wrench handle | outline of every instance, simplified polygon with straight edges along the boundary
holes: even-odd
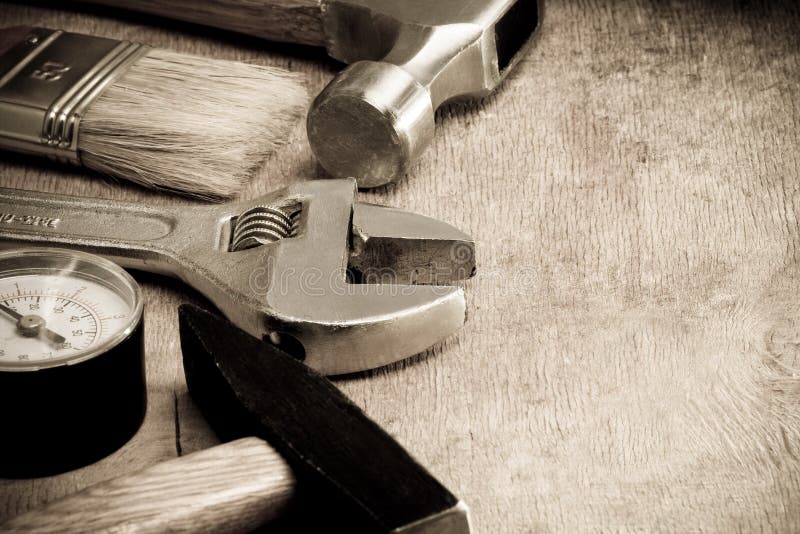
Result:
[[[138,0],[87,0],[91,3],[132,10],[139,12],[232,31],[270,40],[315,46],[325,46],[325,36],[322,23],[321,0]]]
[[[0,526],[1,531],[11,533],[29,533],[134,532],[141,533],[174,532],[245,533],[270,521],[282,512],[295,492],[296,481],[289,467],[279,454],[265,442],[257,438],[246,438],[155,465],[143,471],[104,482],[16,517]]]
[[[148,264],[159,259],[159,242],[172,242],[179,219],[164,209],[153,208],[131,203],[63,196],[12,189],[0,188],[0,246],[7,248],[13,246],[62,246],[102,255],[118,261],[124,266],[160,272],[157,268],[148,268]]]

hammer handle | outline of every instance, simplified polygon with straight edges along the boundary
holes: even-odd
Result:
[[[267,443],[257,438],[246,438],[162,463],[136,473],[104,482],[16,517],[0,526],[0,531],[11,533],[50,533],[119,532],[154,533],[158,532],[237,533],[249,532],[279,515],[294,493],[296,481],[288,465]]]
[[[325,46],[325,39],[322,25],[321,0],[128,0],[86,0],[87,2],[131,10],[242,33],[270,40],[316,46]]]

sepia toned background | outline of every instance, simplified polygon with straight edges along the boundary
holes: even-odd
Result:
[[[453,223],[478,240],[478,275],[466,284],[469,320],[458,334],[427,353],[390,368],[337,380],[338,385],[471,507],[476,532],[667,530],[671,531],[800,530],[800,298],[800,11],[794,2],[703,0],[552,0],[538,42],[496,94],[480,103],[455,104],[439,112],[437,137],[431,149],[400,183],[361,195],[361,199],[405,208]],[[52,478],[0,482],[0,520],[101,481],[215,444],[215,439],[188,397],[181,368],[176,307],[201,298],[174,280],[139,274],[146,298],[146,352],[149,406],[144,426],[127,447],[93,466]],[[284,67],[307,74],[310,92],[315,95],[340,68],[319,50],[281,45],[95,7],[62,8],[0,3],[0,26],[31,24],[139,41],[184,52]],[[153,193],[48,162],[0,153],[0,186],[165,204],[191,201]],[[325,176],[314,162],[300,124],[293,142],[265,164],[243,195],[250,197],[296,182]]]

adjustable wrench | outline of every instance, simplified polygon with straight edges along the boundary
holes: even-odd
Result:
[[[253,200],[212,206],[158,207],[0,188],[0,248],[27,246],[61,246],[98,254],[127,267],[177,277],[203,294],[233,323],[257,338],[273,341],[324,374],[340,374],[375,368],[419,353],[453,333],[465,322],[465,301],[463,289],[449,284],[471,277],[475,270],[474,244],[470,237],[444,222],[401,210],[356,202],[355,179],[302,182]]]

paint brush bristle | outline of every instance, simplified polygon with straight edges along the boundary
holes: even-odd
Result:
[[[256,167],[269,155],[287,141],[305,108],[306,92],[298,77],[280,69],[182,54],[162,49],[153,49],[137,62],[93,103],[82,120],[78,146],[82,162],[88,167],[111,176],[126,178],[148,187],[178,191],[209,199],[229,197],[237,193],[250,178]]]

